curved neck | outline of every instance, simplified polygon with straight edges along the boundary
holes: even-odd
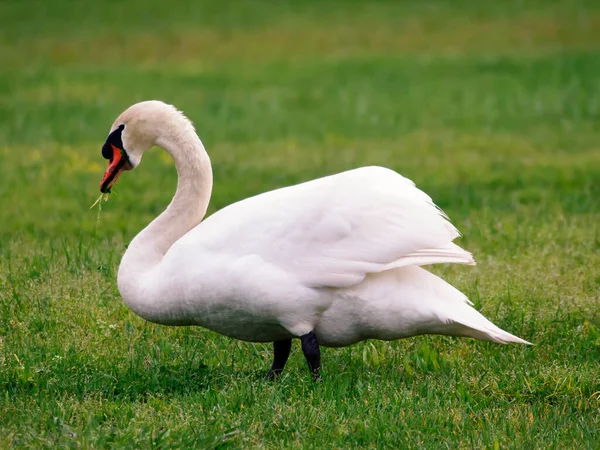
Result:
[[[210,160],[199,138],[190,124],[182,129],[169,130],[157,140],[157,145],[161,146],[173,157],[178,176],[177,190],[171,202],[164,212],[154,220],[134,238],[124,256],[119,269],[119,288],[128,290],[126,284],[131,284],[129,280],[135,280],[158,264],[172,245],[186,233],[200,223],[205,214],[208,207],[211,195],[213,181]]]

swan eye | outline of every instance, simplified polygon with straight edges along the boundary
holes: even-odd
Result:
[[[116,147],[118,149],[123,150],[122,136],[122,132],[125,126],[122,124],[111,133],[110,133],[105,142],[102,148],[102,156],[106,159],[112,161],[113,157],[113,147]]]

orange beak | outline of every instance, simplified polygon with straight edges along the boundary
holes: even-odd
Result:
[[[103,193],[109,193],[111,188],[116,182],[122,172],[126,170],[131,170],[132,168],[126,153],[113,145],[111,145],[113,152],[112,158],[102,180],[100,187],[100,191]]]

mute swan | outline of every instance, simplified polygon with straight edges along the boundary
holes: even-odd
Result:
[[[451,242],[460,235],[448,219],[414,183],[391,170],[379,167],[364,167],[266,193],[235,203],[202,220],[209,204],[213,180],[210,160],[191,122],[174,107],[158,101],[146,101],[131,106],[115,120],[101,154],[110,161],[99,190],[108,193],[122,172],[139,166],[143,153],[156,144],[172,155],[178,174],[177,190],[168,208],[133,239],[124,255],[118,273],[118,288],[125,302],[136,314],[151,322],[168,325],[198,325],[237,339],[256,342],[274,342],[274,360],[267,374],[271,379],[282,372],[289,355],[293,338],[299,338],[312,375],[317,378],[321,367],[319,346],[342,347],[370,338],[391,340],[424,334],[439,334],[470,337],[499,343],[529,343],[495,326],[475,309],[461,292],[420,266],[438,263],[475,264],[471,254]]]

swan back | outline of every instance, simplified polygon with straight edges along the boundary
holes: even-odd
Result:
[[[416,253],[431,249],[448,249],[452,240],[459,236],[458,231],[427,195],[415,187],[414,183],[391,170],[379,167],[365,167],[259,195],[229,206],[204,221],[176,243],[165,257],[174,264],[187,249],[200,247],[211,250],[232,249],[241,254],[254,254],[294,275],[306,286],[339,288],[357,284],[369,273],[374,273],[404,265],[401,258],[411,258],[415,263]],[[454,245],[454,253],[458,253],[462,259],[456,262],[473,263],[471,254]],[[448,262],[438,259],[430,262]]]

